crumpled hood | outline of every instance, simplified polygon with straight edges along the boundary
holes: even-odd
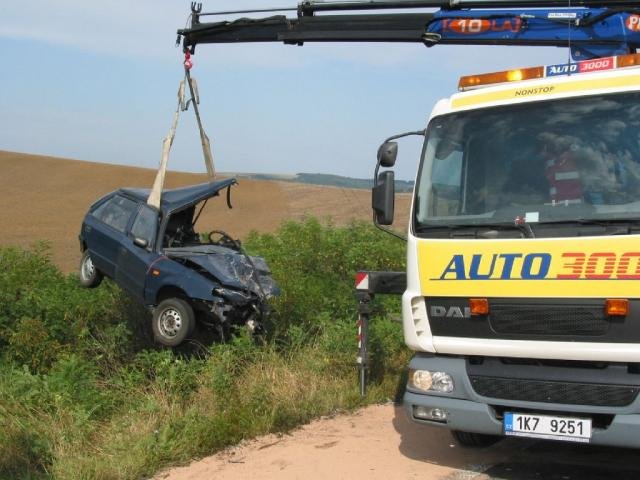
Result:
[[[220,281],[223,286],[241,290],[249,290],[261,297],[263,293],[268,298],[279,294],[280,290],[273,278],[265,260],[261,257],[250,256],[250,262],[246,256],[230,248],[214,245],[199,245],[195,246],[170,248],[164,249],[164,254],[171,258],[188,260],[200,266]],[[257,272],[257,278],[260,285],[256,282],[256,273],[254,273],[254,265]]]

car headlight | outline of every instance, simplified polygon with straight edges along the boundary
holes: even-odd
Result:
[[[448,373],[440,371],[432,372],[427,370],[413,369],[409,369],[408,387],[425,392],[433,392],[448,393],[454,390],[454,383],[452,377]]]

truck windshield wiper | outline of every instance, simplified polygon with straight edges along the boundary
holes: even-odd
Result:
[[[599,225],[604,226],[624,224],[640,224],[640,218],[628,218],[606,219],[593,219],[579,218],[577,219],[560,219],[543,221],[537,222],[540,224],[569,224],[592,225]]]
[[[629,234],[634,230],[640,229],[640,219],[636,218],[603,219],[581,219],[572,219],[554,220],[539,222],[542,225],[551,225],[556,226],[560,225],[575,226],[599,226],[603,228],[606,233],[611,235],[622,234]]]
[[[521,223],[511,222],[498,222],[496,223],[491,223],[479,225],[478,228],[487,228],[507,230],[518,230],[522,232],[525,238],[535,238],[535,234],[530,224],[525,222]],[[482,238],[492,238],[494,237],[488,236],[482,236]]]
[[[423,224],[416,227],[416,233],[423,233],[436,230],[444,230],[449,231],[451,236],[461,236],[479,238],[496,238],[499,236],[498,231],[515,230],[521,231],[526,238],[535,238],[535,234],[529,224],[520,225],[513,222],[498,222],[496,223],[466,224]]]

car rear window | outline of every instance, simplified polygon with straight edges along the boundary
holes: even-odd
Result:
[[[121,232],[125,231],[131,217],[137,207],[136,202],[121,196],[116,195],[101,205],[95,210],[91,214],[106,224]]]

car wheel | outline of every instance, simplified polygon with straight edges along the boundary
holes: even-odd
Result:
[[[152,323],[152,327],[155,340],[159,343],[166,346],[176,346],[183,342],[188,335],[192,332],[195,325],[195,317],[192,307],[186,301],[179,298],[170,298],[164,300],[154,309]]]
[[[491,446],[500,440],[502,437],[497,435],[493,435],[455,430],[450,432],[458,444],[467,447],[479,448]]]
[[[88,250],[85,250],[80,261],[79,276],[80,285],[86,288],[95,288],[100,284],[103,278],[102,274],[95,266],[91,258]]]

